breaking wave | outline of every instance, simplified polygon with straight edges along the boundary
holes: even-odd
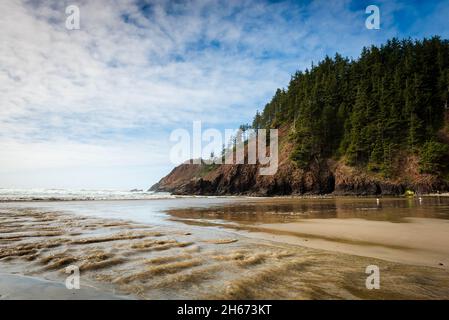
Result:
[[[168,193],[157,192],[138,190],[129,191],[117,190],[106,190],[62,189],[4,189],[0,188],[0,201],[59,201],[82,200],[144,200],[159,199],[174,198],[176,197]]]

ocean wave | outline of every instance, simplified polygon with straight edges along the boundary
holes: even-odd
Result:
[[[142,200],[159,199],[176,198],[169,193],[160,192],[144,191],[105,190],[89,190],[81,189],[77,190],[73,189],[57,189],[53,188],[49,189],[12,189],[0,188],[0,201],[64,201],[87,200]]]

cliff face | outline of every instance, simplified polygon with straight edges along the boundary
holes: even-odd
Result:
[[[449,41],[434,37],[417,41],[392,39],[380,47],[364,48],[359,58],[354,60],[337,55],[333,58],[327,58],[303,72],[299,71],[295,73],[286,89],[278,89],[270,102],[266,104],[262,112],[257,112],[251,125],[245,124],[241,128],[268,129],[279,128],[279,164],[277,172],[271,176],[258,175],[259,165],[180,165],[151,189],[181,194],[210,194],[216,195],[239,194],[262,195],[319,194],[370,195],[398,195],[409,189],[422,193],[448,190],[449,168]],[[237,137],[231,141],[237,144]],[[239,135],[238,143],[242,143]]]
[[[449,190],[448,183],[432,175],[418,175],[413,179],[406,177],[394,179],[384,179],[347,166],[339,162],[330,161],[307,171],[295,168],[292,164],[286,163],[279,167],[278,172],[272,176],[264,176],[258,175],[258,165],[220,165],[206,174],[198,174],[208,165],[201,165],[183,164],[177,167],[168,175],[149,189],[153,191],[162,191],[180,195],[246,195],[259,196],[329,194],[340,195],[402,195],[408,188],[422,194]]]
[[[311,164],[307,170],[299,169],[290,158],[292,143],[288,141],[287,132],[284,128],[280,133],[279,165],[276,174],[269,176],[259,175],[259,165],[250,165],[246,164],[236,165],[214,165],[185,163],[176,167],[165,177],[149,189],[153,191],[169,192],[179,195],[242,195],[263,196],[328,194],[341,195],[400,195],[409,189],[421,194],[449,190],[448,183],[434,175],[420,174],[418,168],[418,160],[416,156],[398,156],[395,165],[394,178],[385,178],[381,175],[369,172],[363,169],[348,166],[344,164],[344,160],[337,161],[329,159]]]

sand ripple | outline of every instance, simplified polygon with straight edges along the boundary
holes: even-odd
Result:
[[[329,252],[296,246],[234,236],[230,237],[223,232],[206,233],[198,227],[180,230],[136,224],[132,222],[73,216],[56,212],[44,212],[40,210],[11,208],[0,211],[0,265],[16,272],[64,282],[66,275],[65,268],[71,264],[80,268],[82,282],[92,283],[106,291],[113,290],[118,293],[146,299],[182,298],[267,299],[359,299],[412,298],[416,299],[437,298],[449,298],[449,279],[447,271],[435,268],[411,266],[379,260]],[[367,290],[365,286],[365,267],[376,263],[382,270],[381,290]]]

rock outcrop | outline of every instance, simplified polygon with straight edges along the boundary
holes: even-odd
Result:
[[[417,159],[412,157],[406,158],[400,163],[394,179],[389,179],[373,173],[345,165],[343,161],[328,160],[313,164],[306,170],[299,169],[288,157],[289,153],[286,149],[280,151],[279,165],[276,174],[269,176],[264,176],[259,174],[260,165],[253,165],[243,164],[239,165],[193,164],[189,162],[179,165],[157,183],[150,188],[151,191],[168,192],[179,195],[241,195],[264,196],[299,195],[321,195],[326,194],[359,196],[380,195],[402,195],[407,190],[412,190],[420,194],[430,193],[449,190],[448,183],[434,175],[420,174],[417,168]]]

